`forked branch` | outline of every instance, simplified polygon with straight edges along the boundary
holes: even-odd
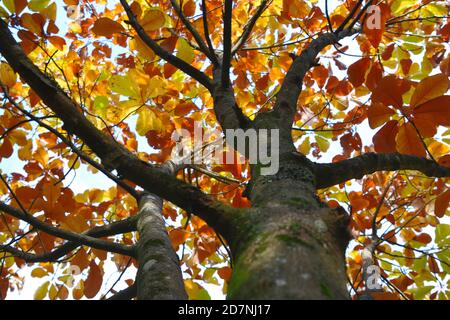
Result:
[[[160,46],[155,40],[151,39],[143,28],[139,23],[131,8],[128,4],[126,0],[120,0],[121,3],[128,17],[130,23],[133,28],[137,33],[143,42],[150,48],[161,58],[179,69],[196,80],[208,89],[208,90],[212,91],[212,83],[211,79],[202,72],[191,65],[187,63],[183,60],[170,53]]]

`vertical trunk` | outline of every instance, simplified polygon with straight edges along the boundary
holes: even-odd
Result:
[[[241,227],[240,237],[234,239],[231,243],[235,264],[229,286],[228,299],[348,299],[347,280],[345,269],[344,251],[348,241],[348,235],[346,227],[348,217],[341,216],[335,211],[325,207],[319,202],[315,194],[314,178],[310,170],[298,160],[289,158],[282,161],[280,157],[280,171],[274,176],[264,176],[254,177],[251,195],[253,206]]]
[[[176,299],[187,299],[187,295],[184,286],[178,257],[172,247],[170,240],[166,231],[162,215],[162,207],[163,203],[162,199],[152,194],[147,193],[142,196],[139,203],[140,209],[137,224],[137,228],[140,238],[137,245],[137,255],[139,267],[136,279],[137,287],[137,298],[143,300]]]

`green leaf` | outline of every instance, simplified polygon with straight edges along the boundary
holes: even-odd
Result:
[[[417,300],[423,300],[428,293],[434,288],[436,288],[433,286],[421,286],[423,287],[414,288],[410,290],[407,290],[414,294],[414,299]]]
[[[101,116],[104,115],[105,112],[109,104],[108,98],[104,96],[98,96],[96,97],[95,97],[93,105],[94,107],[94,111]]]
[[[29,2],[28,7],[33,11],[39,12],[47,7],[50,1],[51,0],[33,0]]]
[[[391,10],[394,16],[398,14],[403,12],[406,9],[411,7],[412,6],[416,3],[416,0],[395,0],[391,6]]]
[[[446,224],[440,224],[436,226],[435,232],[435,236],[436,242],[439,246],[450,245],[450,225]]]
[[[445,5],[446,4],[438,4],[434,3],[426,6],[425,6],[421,12],[422,13],[421,15],[422,17],[437,16],[444,16],[448,14],[448,10]]]
[[[440,265],[445,273],[450,274],[450,252],[449,250],[446,250],[436,253],[436,255],[440,261]]]
[[[13,13],[15,11],[15,7],[14,0],[4,0],[2,1],[5,6],[10,13]]]
[[[319,146],[321,151],[325,152],[329,149],[330,145],[330,144],[329,140],[324,138],[320,136],[316,136],[315,139]]]
[[[195,282],[191,279],[185,279],[184,282],[186,291],[188,295],[190,300],[211,300],[211,298],[208,293],[202,286]]]

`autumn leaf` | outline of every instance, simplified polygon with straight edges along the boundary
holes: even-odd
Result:
[[[98,36],[104,36],[108,38],[112,37],[113,34],[122,32],[125,30],[123,26],[119,23],[115,21],[110,19],[110,18],[103,17],[96,20],[93,27],[92,27],[91,31]]]
[[[395,114],[395,111],[381,103],[374,102],[368,109],[368,118],[369,124],[372,129],[374,129],[382,125],[388,121],[391,117],[391,115]]]
[[[390,15],[390,8],[386,3],[381,3],[376,6],[371,7],[369,11],[367,16],[364,20],[363,31],[366,35],[373,47],[378,48],[379,45],[382,39],[383,34],[385,30],[385,26],[386,22]]]
[[[103,277],[102,272],[97,264],[93,261],[92,260],[89,266],[89,271],[88,276],[84,283],[84,295],[88,298],[92,298],[97,295],[101,287],[103,281]]]
[[[424,147],[423,148],[423,143],[419,136],[418,136],[417,132],[411,123],[405,123],[399,127],[399,130],[396,138],[397,150],[401,153],[414,155],[422,157],[426,157],[426,151]]]
[[[149,130],[153,130],[159,132],[161,132],[164,128],[162,121],[158,117],[155,113],[149,106],[145,106],[139,110],[138,114],[138,118],[136,124],[136,130],[141,136],[145,136]]]
[[[34,294],[34,299],[37,300],[42,300],[47,296],[48,290],[50,283],[49,281],[46,281],[37,288]]]
[[[435,201],[435,208],[434,212],[437,217],[441,218],[445,215],[450,202],[450,190],[447,190],[447,191],[438,196]]]
[[[362,85],[364,83],[365,79],[365,75],[370,65],[370,59],[366,57],[365,57],[352,64],[348,67],[347,73],[348,73],[349,80],[352,84],[354,87],[358,87]]]
[[[450,108],[448,107],[450,104],[450,96],[440,96],[422,103],[414,109],[413,113],[413,117],[421,121],[425,121],[429,123],[434,123],[437,127],[437,125],[450,126]]]
[[[408,91],[410,87],[409,83],[392,75],[390,75],[383,78],[373,92],[372,97],[373,102],[379,102],[387,106],[393,106],[397,108],[401,108],[403,104],[403,100],[402,95]]]
[[[230,278],[232,273],[232,269],[229,267],[224,267],[219,269],[218,270],[218,275],[224,280],[228,282]]]
[[[15,73],[11,67],[7,63],[1,62],[0,65],[0,82],[4,85],[8,87],[12,87],[16,82],[17,81],[17,77]]]
[[[428,101],[436,98],[445,94],[450,86],[450,82],[447,75],[442,74],[439,74],[425,78],[421,81],[416,88],[411,98],[410,105],[413,108],[422,104]]]
[[[148,32],[154,31],[160,29],[165,23],[165,17],[163,12],[157,9],[150,9],[146,11],[145,12],[143,16],[140,20],[139,22],[145,31]]]
[[[396,142],[396,138],[398,131],[398,124],[397,120],[391,120],[386,122],[382,128],[374,135],[372,140],[376,151],[382,153],[391,153],[397,150]]]

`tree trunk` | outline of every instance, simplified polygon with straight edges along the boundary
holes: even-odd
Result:
[[[309,169],[297,159],[287,156],[280,163],[280,169],[276,175],[254,177],[251,197],[253,206],[243,220],[238,235],[230,244],[235,262],[228,290],[228,299],[348,299],[349,295],[346,286],[347,281],[344,254],[349,238],[347,230],[348,217],[326,207],[317,200],[314,177]]]
[[[137,287],[137,298],[141,300],[180,299],[187,299],[187,295],[184,286],[178,257],[173,249],[162,218],[162,210],[163,202],[161,198],[152,194],[146,193],[140,198],[140,209],[137,224],[137,230],[140,236],[137,246],[137,255],[139,267],[136,279]]]

